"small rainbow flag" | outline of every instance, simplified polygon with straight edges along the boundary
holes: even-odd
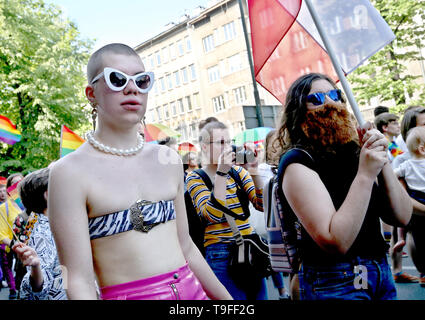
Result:
[[[74,151],[79,147],[86,141],[83,139],[68,128],[64,125],[62,125],[61,132],[60,154],[61,158],[70,153]]]
[[[23,206],[19,193],[19,192],[17,187],[20,181],[18,182],[17,182],[8,188],[7,187],[7,191],[11,199],[15,201],[15,203],[22,209],[20,210],[25,210],[24,204]]]
[[[403,154],[403,152],[399,146],[393,141],[389,143],[389,150],[391,154],[394,158],[398,156],[399,155]]]
[[[0,140],[8,144],[12,145],[21,140],[21,131],[17,130],[15,125],[6,117],[2,115],[0,115]]]
[[[7,178],[0,176],[0,185],[6,185],[7,183]]]

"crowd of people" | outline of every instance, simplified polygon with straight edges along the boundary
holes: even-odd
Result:
[[[271,131],[262,147],[249,142],[244,145],[243,155],[253,155],[250,161],[238,159],[228,127],[212,116],[199,124],[199,158],[190,152],[182,157],[174,150],[175,140],[169,138],[157,144],[145,144],[140,128],[146,109],[148,93],[153,84],[153,74],[146,71],[140,58],[132,48],[122,44],[110,44],[101,48],[90,57],[87,67],[88,84],[84,92],[93,109],[94,129],[80,148],[50,165],[25,176],[19,173],[10,175],[5,186],[0,187],[0,203],[1,276],[8,284],[11,299],[93,299],[116,300],[136,299],[229,300],[268,300],[266,277],[254,274],[242,277],[230,269],[232,256],[240,238],[257,234],[267,237],[261,224],[264,207],[263,184],[279,170],[283,175],[279,187],[283,196],[280,200],[285,211],[294,213],[301,226],[300,250],[302,263],[289,288],[285,288],[282,274],[277,272],[271,274],[280,298],[308,300],[342,299],[388,300],[397,299],[395,282],[419,282],[425,286],[424,241],[421,231],[425,218],[425,107],[412,107],[405,111],[400,129],[397,116],[379,107],[374,122],[359,127],[349,111],[343,94],[328,76],[316,73],[304,75],[294,82],[288,91],[282,119],[275,130]],[[202,226],[202,250],[191,240],[184,193],[189,195]],[[406,244],[420,278],[402,272],[401,258]],[[17,184],[25,211],[7,194],[6,189]],[[355,284],[359,266],[367,269],[367,286],[359,288]],[[388,253],[392,263],[393,271],[388,262]]]

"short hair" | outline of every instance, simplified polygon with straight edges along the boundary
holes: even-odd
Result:
[[[419,146],[425,143],[425,127],[423,126],[418,126],[420,127],[415,127],[410,130],[409,131],[407,135],[406,144],[408,149],[411,154],[416,154]]]
[[[379,114],[374,120],[375,125],[378,130],[382,133],[383,131],[383,126],[387,126],[390,122],[394,121],[398,121],[398,116],[394,114],[386,112],[386,113]]]
[[[219,122],[219,120],[215,117],[209,117],[205,119],[200,122],[198,126],[199,131],[201,131],[205,125],[211,122]]]
[[[385,113],[389,113],[389,111],[390,111],[388,107],[382,106],[378,106],[374,108],[374,115],[375,117],[379,115],[380,114]]]
[[[205,144],[209,142],[212,134],[215,129],[222,129],[220,130],[228,129],[228,127],[223,123],[219,121],[213,121],[208,123],[201,129],[199,136],[199,143],[201,143]]]
[[[50,168],[44,168],[33,172],[29,174],[20,182],[19,187],[20,195],[22,202],[26,209],[28,213],[33,212],[38,213],[42,213],[47,207],[47,202],[44,195],[48,188],[48,182],[49,178]]]
[[[417,116],[420,114],[424,114],[425,112],[425,108],[421,107],[415,107],[406,111],[401,122],[401,134],[403,138],[404,141],[406,141],[409,130],[417,126]]]
[[[136,52],[136,51],[127,45],[119,43],[112,43],[102,47],[92,54],[88,62],[87,67],[87,76],[88,82],[90,85],[94,78],[101,72],[104,67],[103,63],[104,63],[103,59],[106,54],[118,54],[138,57],[141,60],[140,56]]]
[[[21,173],[14,173],[10,175],[9,175],[6,182],[6,188],[8,188],[12,185],[12,181],[15,177],[20,176],[23,178],[23,174]]]

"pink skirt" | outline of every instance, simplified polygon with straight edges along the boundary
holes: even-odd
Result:
[[[185,265],[173,271],[152,277],[121,284],[100,288],[101,298],[103,300],[208,300],[207,296],[198,280],[190,269],[187,263]]]

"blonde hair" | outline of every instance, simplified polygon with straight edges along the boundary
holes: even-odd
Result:
[[[406,143],[408,149],[411,154],[417,154],[419,146],[425,144],[425,127],[423,126],[417,126],[419,127],[415,127],[408,131]]]

